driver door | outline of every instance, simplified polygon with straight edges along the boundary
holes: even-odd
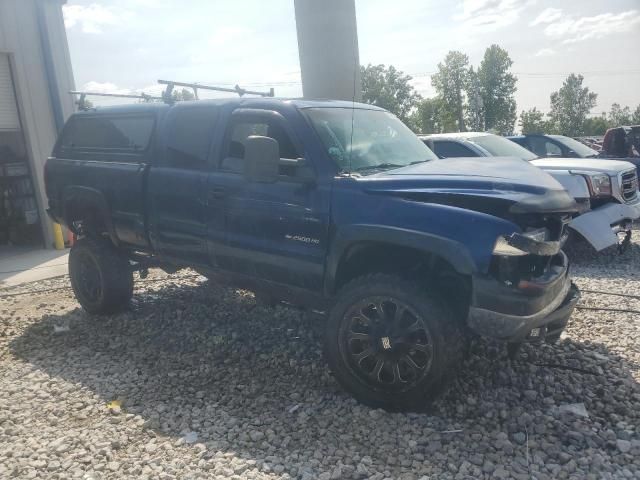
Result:
[[[272,282],[314,290],[322,288],[325,254],[327,243],[330,191],[319,187],[316,182],[300,182],[286,160],[302,158],[305,152],[282,115],[274,111],[251,109],[238,109],[233,114],[224,137],[221,157],[217,170],[210,175],[208,188],[216,208],[210,208],[209,235],[210,249],[215,252],[217,266],[222,269]],[[278,179],[272,183],[262,183],[249,180],[244,176],[244,143],[249,135],[269,136],[277,141],[283,162]]]

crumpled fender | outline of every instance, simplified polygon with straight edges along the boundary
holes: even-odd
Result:
[[[598,251],[618,244],[618,238],[612,227],[612,226],[640,218],[640,201],[630,205],[626,204],[610,203],[579,216],[570,222],[569,227],[579,233]]]

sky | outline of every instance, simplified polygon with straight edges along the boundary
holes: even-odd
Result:
[[[356,0],[356,9],[360,63],[392,65],[413,77],[412,84],[421,95],[428,97],[435,95],[429,78],[449,50],[459,50],[467,54],[472,65],[478,66],[487,46],[497,43],[508,51],[513,61],[512,71],[518,76],[516,99],[519,111],[535,107],[544,112],[549,112],[549,94],[560,88],[567,75],[574,72],[585,76],[584,84],[598,94],[597,105],[592,114],[608,111],[614,102],[634,108],[640,104],[640,65],[637,58],[640,45],[640,0],[383,0]],[[232,86],[236,84],[257,90],[274,87],[277,96],[296,97],[302,95],[293,0],[69,0],[63,9],[76,84],[78,89],[116,93],[159,93],[158,79]]]

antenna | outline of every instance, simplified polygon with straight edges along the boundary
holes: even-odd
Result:
[[[138,94],[123,94],[107,93],[95,92],[73,91],[69,91],[69,94],[76,95],[80,95],[79,99],[76,103],[78,106],[79,110],[84,111],[89,110],[89,108],[86,104],[86,96],[100,96],[107,97],[126,98],[130,98],[139,99],[148,102],[154,100],[162,100],[162,97],[158,97],[149,95],[144,93]]]
[[[235,93],[242,97],[244,94],[257,95],[263,97],[274,97],[274,88],[270,88],[268,92],[253,91],[244,89],[237,85],[233,88],[228,88],[206,85],[195,83],[190,83],[166,80],[158,80],[158,83],[162,85],[166,85],[167,87],[163,93],[162,97],[166,103],[173,103],[172,92],[175,86],[192,88],[196,99],[199,99],[198,92],[199,89],[218,91],[224,92]]]

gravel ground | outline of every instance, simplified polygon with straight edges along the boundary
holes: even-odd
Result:
[[[268,308],[256,304],[252,293],[211,286],[191,271],[169,277],[155,271],[145,282],[139,280],[131,311],[107,318],[92,318],[77,307],[65,277],[0,291],[0,312],[0,478],[72,478],[121,479],[125,478],[316,479],[366,478],[441,479],[513,478],[520,479],[583,479],[640,478],[640,315],[632,313],[589,310],[577,310],[562,341],[555,346],[525,347],[512,363],[501,346],[482,340],[475,341],[465,368],[448,393],[426,414],[392,414],[360,406],[339,388],[323,362],[321,351],[322,322],[287,307]],[[636,242],[624,256],[577,254],[572,272],[580,288],[640,295],[640,244]],[[584,292],[582,306],[640,310],[640,300]],[[28,295],[5,296],[28,291]]]

